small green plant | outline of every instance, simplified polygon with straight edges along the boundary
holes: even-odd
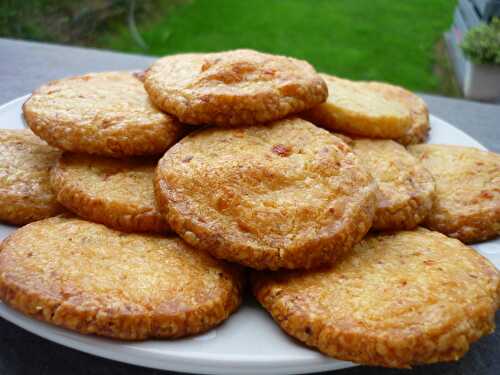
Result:
[[[500,18],[496,17],[492,19],[491,24],[482,24],[469,30],[465,36],[461,46],[464,53],[469,59],[475,63],[486,64],[500,64]]]

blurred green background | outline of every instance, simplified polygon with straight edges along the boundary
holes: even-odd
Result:
[[[3,0],[0,4],[0,36],[79,45],[145,54],[160,55],[191,51],[215,51],[244,47],[306,59],[322,71],[353,79],[380,80],[398,84],[413,90],[456,96],[458,92],[442,41],[443,32],[450,27],[456,0],[411,0],[405,1],[383,0],[241,0],[146,0],[142,1],[124,0],[99,0],[77,1],[34,0],[18,1]]]

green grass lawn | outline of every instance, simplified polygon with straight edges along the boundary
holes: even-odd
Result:
[[[143,50],[134,43],[127,28],[122,26],[97,40],[99,46],[126,51],[160,55],[192,51],[216,51],[244,47],[306,59],[322,71],[354,79],[381,80],[402,85],[413,90],[439,92],[442,85],[438,76],[433,73],[436,53],[434,49],[442,34],[451,25],[453,9],[457,2],[453,0],[419,0],[405,1],[383,0],[266,0],[244,1],[220,0],[194,0],[177,5],[152,17],[149,23],[141,22],[137,27],[149,48]]]

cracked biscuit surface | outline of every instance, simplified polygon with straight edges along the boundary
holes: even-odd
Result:
[[[372,178],[361,166],[359,161],[348,145],[328,132],[298,118],[292,118],[261,126],[233,129],[210,128],[190,134],[169,150],[159,162],[155,187],[160,210],[164,211],[171,228],[193,247],[208,251],[216,257],[240,263],[253,268],[309,268],[334,261],[339,254],[347,251],[366,234],[371,225],[376,203],[376,185]]]
[[[50,185],[50,170],[60,156],[60,151],[48,145],[28,130],[12,130],[0,129],[0,220],[15,225],[21,225],[62,213],[63,209],[57,202]]]
[[[194,250],[176,237],[163,237],[150,235],[122,233],[97,224],[70,217],[59,216],[30,224],[16,231],[0,245],[0,298],[14,308],[35,318],[85,334],[92,334],[126,340],[141,340],[149,338],[176,338],[202,332],[222,323],[241,303],[242,278],[241,269],[214,259],[205,253]]]
[[[128,72],[102,72],[67,78],[47,83],[36,90],[23,106],[23,113],[27,123],[33,132],[52,145],[66,151],[115,157],[162,154],[179,138],[181,128],[175,119],[163,113],[152,104],[139,78]]]
[[[403,137],[410,128],[412,121],[411,113],[407,107],[398,100],[389,99],[382,95],[375,89],[365,82],[357,82],[328,75],[321,74],[328,87],[328,97],[325,102],[300,115],[306,119],[318,125],[334,131],[351,135],[372,138],[387,138],[391,139]]]
[[[425,219],[432,207],[435,188],[432,176],[421,164],[418,160],[414,157],[401,145],[391,140],[355,139],[351,146],[363,165],[370,173],[378,184],[378,203],[373,224],[373,228],[381,230],[391,230],[412,229]]]
[[[438,233],[421,228],[417,230],[368,236],[355,246],[354,251],[345,255],[329,268],[305,271],[254,272],[252,276],[253,291],[258,300],[288,334],[332,357],[369,365],[404,368],[419,364],[459,360],[467,351],[471,343],[483,336],[495,332],[495,314],[500,302],[500,279],[498,271],[486,258],[457,240]]]
[[[141,158],[119,160],[88,155],[65,153],[56,164],[51,173],[51,183],[59,202],[74,213],[91,221],[100,223],[119,230],[130,232],[165,232],[169,230],[167,222],[157,209],[154,194],[153,183],[157,159]]]
[[[326,84],[309,63],[294,58],[267,54],[251,50],[233,50],[224,52],[212,53],[181,54],[164,57],[155,62],[146,72],[145,87],[152,99],[159,108],[177,117],[184,123],[196,125],[211,124],[225,127],[269,122],[310,108],[326,99],[327,95]]]
[[[417,145],[409,147],[409,151],[414,155],[433,176],[436,184],[436,194],[433,208],[423,225],[431,229],[436,230],[467,243],[473,243],[495,237],[500,234],[500,155],[495,153],[464,146],[440,145]]]

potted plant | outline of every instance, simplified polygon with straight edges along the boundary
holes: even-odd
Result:
[[[481,100],[494,100],[500,97],[500,18],[493,18],[490,24],[481,24],[469,30],[466,34],[460,46],[467,59],[464,81],[464,97]]]

